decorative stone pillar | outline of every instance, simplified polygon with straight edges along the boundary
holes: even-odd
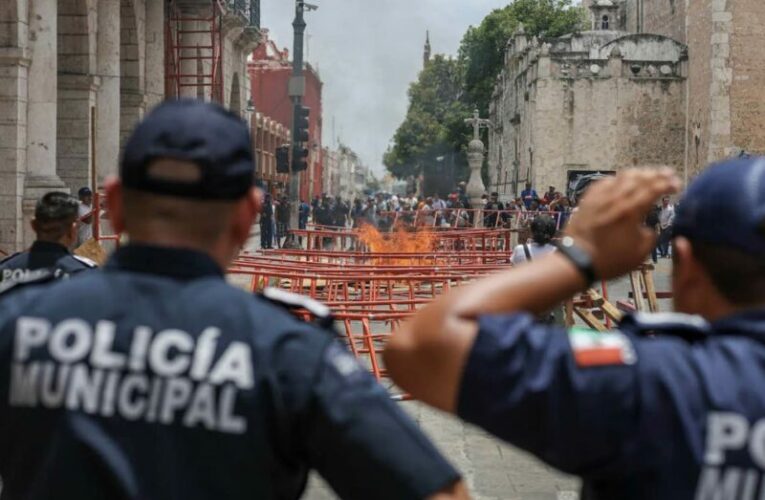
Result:
[[[96,118],[95,156],[96,182],[98,187],[102,186],[105,177],[117,174],[120,151],[120,13],[121,4],[119,0],[99,0],[98,6],[97,59],[97,73],[101,76],[101,81],[96,97]]]
[[[473,117],[464,120],[467,125],[473,127],[474,137],[468,146],[468,164],[471,171],[467,187],[466,193],[469,198],[472,208],[477,209],[474,221],[476,227],[482,226],[482,200],[481,196],[485,193],[485,187],[482,178],[481,173],[485,152],[485,147],[480,138],[480,132],[481,128],[490,127],[491,123],[489,120],[480,118],[479,110],[477,109],[473,112]]]
[[[30,3],[29,20],[29,33],[31,63],[29,69],[28,86],[27,123],[32,125],[27,128],[27,169],[22,206],[23,216],[23,240],[24,246],[31,244],[35,237],[30,224],[37,200],[47,192],[55,190],[69,191],[56,173],[57,147],[57,11],[57,0],[40,0]]]
[[[483,142],[479,139],[474,139],[469,144],[467,157],[470,170],[470,175],[466,190],[466,194],[468,195],[472,208],[477,209],[475,220],[475,226],[478,227],[482,226],[483,215],[481,211],[482,207],[482,195],[485,194],[485,187],[482,179],[481,172],[484,159],[485,149]]]

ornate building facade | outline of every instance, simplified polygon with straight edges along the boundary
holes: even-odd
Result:
[[[508,41],[504,69],[498,80],[490,110],[493,126],[489,138],[489,187],[508,197],[515,196],[527,180],[540,190],[552,185],[562,192],[581,172],[612,171],[635,165],[656,164],[670,165],[688,179],[712,162],[745,151],[765,154],[765,53],[755,48],[764,40],[765,3],[746,0],[590,0],[583,3],[590,12],[590,30],[554,39],[537,39],[519,31]]]

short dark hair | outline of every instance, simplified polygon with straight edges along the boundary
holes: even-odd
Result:
[[[723,296],[734,305],[741,306],[759,305],[765,302],[765,257],[753,255],[731,247],[695,241],[691,242],[693,254],[709,275],[714,285]]]
[[[530,226],[533,241],[540,245],[547,245],[552,239],[557,231],[556,222],[549,216],[544,215],[536,217],[531,223]]]
[[[78,213],[79,201],[75,198],[68,194],[63,192],[49,192],[39,199],[35,208],[35,216],[36,224],[35,228],[38,238],[43,238],[49,240],[57,240],[64,236],[69,229],[72,223],[76,221]]]

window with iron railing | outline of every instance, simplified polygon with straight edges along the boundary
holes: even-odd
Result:
[[[260,28],[260,0],[226,0],[226,2],[228,9],[246,20],[250,27]]]

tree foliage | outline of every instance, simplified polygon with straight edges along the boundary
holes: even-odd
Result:
[[[392,174],[400,178],[422,173],[439,158],[463,152],[470,138],[470,131],[463,121],[477,108],[483,116],[487,115],[496,79],[502,69],[506,43],[522,22],[526,34],[544,37],[554,37],[579,30],[585,19],[583,9],[572,6],[572,0],[515,0],[511,5],[492,11],[477,28],[471,26],[463,37],[457,60],[438,55],[429,63],[409,90],[410,105],[405,119],[394,135],[393,144],[384,157],[384,163]],[[463,162],[457,162],[457,178],[464,179],[468,172]]]
[[[421,73],[418,80],[411,85],[409,91],[410,105],[405,119],[394,135],[393,145],[384,156],[384,163],[393,174],[400,178],[410,175],[419,175],[427,165],[431,164],[439,157],[453,150],[453,145],[459,143],[464,137],[454,137],[454,130],[466,115],[466,107],[461,98],[462,82],[460,65],[457,60],[436,55]]]
[[[478,27],[470,27],[464,36],[459,51],[459,60],[464,69],[464,79],[465,99],[472,103],[483,113],[488,113],[489,103],[497,77],[502,69],[507,41],[522,23],[526,34],[541,37],[556,37],[579,30],[584,24],[585,16],[582,8],[572,6],[572,0],[517,0],[506,7],[492,11]]]

